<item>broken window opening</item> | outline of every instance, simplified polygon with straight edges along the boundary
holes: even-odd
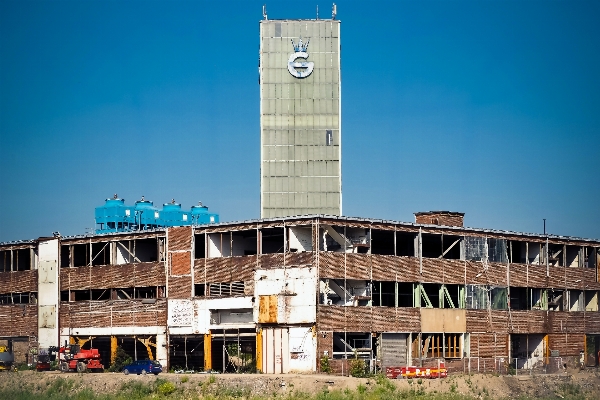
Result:
[[[403,282],[398,282],[398,307],[414,307],[413,292],[413,283]]]
[[[370,282],[363,280],[348,280],[344,281],[343,279],[321,279],[320,284],[320,297],[321,304],[348,306],[364,306],[371,305],[372,294],[372,290]]]
[[[507,243],[505,239],[487,238],[488,254],[488,261],[492,262],[505,263],[507,262]]]
[[[66,268],[67,267],[71,267],[70,262],[70,246],[68,245],[61,245],[60,248],[60,267]]]
[[[548,264],[551,266],[564,266],[564,259],[563,254],[564,246],[555,244],[549,244],[548,251]]]
[[[17,292],[15,293],[0,294],[0,305],[23,304],[37,304],[37,292]]]
[[[91,300],[90,291],[91,290],[72,290],[70,293],[72,301],[84,301]]]
[[[97,242],[92,244],[92,266],[109,265],[111,264],[110,249],[110,242]]]
[[[284,233],[284,228],[265,228],[260,231],[261,233],[261,254],[265,254],[284,253],[285,246]]]
[[[135,257],[141,262],[156,262],[158,259],[158,244],[156,238],[148,238],[144,239],[135,239]]]
[[[90,300],[94,300],[98,301],[105,300],[109,300],[110,298],[111,290],[109,289],[92,289],[90,292]]]
[[[231,233],[231,240],[232,246],[231,255],[236,256],[257,255],[257,229],[250,229],[252,230],[235,231]]]
[[[547,309],[553,311],[564,311],[565,307],[564,308],[565,301],[564,290],[559,290],[545,289],[548,298],[547,305]]]
[[[68,302],[70,299],[70,291],[68,290],[64,290],[60,292],[60,301],[63,302]]]
[[[73,267],[84,267],[89,265],[89,244],[76,244],[71,246],[71,258]]]
[[[415,239],[417,235],[416,233],[402,232],[396,231],[396,256],[400,256],[413,257],[415,256]]]
[[[0,251],[0,272],[10,272],[11,270],[11,251],[9,250],[2,250],[4,251]]]
[[[508,310],[508,295],[507,297],[508,292],[506,287],[493,287],[490,289],[491,307],[492,310]]]
[[[460,252],[462,237],[458,236],[448,235],[442,235],[442,253],[438,258],[451,259],[461,259],[461,250]]]
[[[572,289],[567,291],[569,300],[569,311],[575,312],[576,311],[584,311],[585,309],[584,292],[580,290],[574,290]]]
[[[488,309],[488,292],[487,287],[483,286],[475,285],[466,285],[466,309]]]
[[[565,265],[568,267],[579,267],[579,262],[580,248],[579,246],[575,246],[567,245],[566,248],[566,256]]]
[[[293,226],[288,228],[288,247],[290,252],[301,252],[312,251],[313,248],[312,243],[312,227],[308,226]]]
[[[527,294],[528,292],[527,288],[521,287],[510,287],[510,308],[513,310],[529,310],[529,303]]]
[[[352,358],[357,357],[363,359],[368,359],[372,358],[372,335],[368,332],[333,332],[333,359],[339,359]]]
[[[525,243],[516,241],[509,241],[510,259],[510,263],[526,263],[525,250]]]
[[[465,236],[463,240],[462,253],[461,259],[472,261],[487,261],[487,252],[488,254],[486,238],[480,237],[475,237]]]
[[[206,297],[220,297],[239,296],[243,296],[245,293],[245,286],[243,281],[236,282],[214,283],[208,283],[206,289]]]
[[[13,255],[14,255],[16,259],[13,263],[15,271],[23,271],[31,269],[31,249],[27,248],[28,249],[20,249],[13,251]]]
[[[514,362],[511,364],[518,369],[530,369],[539,364],[542,364],[544,359],[544,335],[511,334],[511,356],[516,358],[516,366]]]
[[[597,265],[597,252],[595,248],[591,247],[584,247],[583,250],[583,256],[584,258],[583,263],[583,267],[586,268],[591,268],[596,269]]]
[[[534,288],[529,288],[530,300],[530,310],[548,310],[548,293],[546,289]]]
[[[442,235],[438,234],[434,234],[422,233],[422,257],[429,258],[438,258],[443,254],[442,245],[443,247],[442,239]]]
[[[194,296],[197,297],[205,297],[206,295],[206,285],[204,284],[195,284],[194,287]]]
[[[599,310],[598,303],[598,291],[585,290],[585,311],[593,312],[597,312]]]
[[[205,244],[206,235],[204,234],[196,234],[194,237],[194,258],[197,259],[202,259],[206,258],[206,242]]]
[[[395,255],[394,240],[394,231],[371,229],[371,254],[390,255]]]
[[[397,301],[396,282],[391,281],[372,281],[372,306],[394,307],[397,305]]]

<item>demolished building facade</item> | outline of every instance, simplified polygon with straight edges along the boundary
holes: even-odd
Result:
[[[174,227],[147,231],[71,237],[54,237],[0,245],[0,339],[27,343],[29,362],[42,350],[68,341],[98,348],[109,365],[119,345],[135,359],[153,358],[170,367],[204,370],[236,371],[257,369],[266,372],[316,372],[325,356],[336,373],[347,373],[347,360],[358,356],[374,366],[423,365],[442,358],[451,370],[479,370],[486,361],[489,369],[498,369],[517,359],[517,369],[549,364],[552,357],[577,357],[584,349],[587,365],[597,365],[596,355],[600,347],[599,279],[600,240],[464,228],[460,213],[416,213],[417,224],[321,215],[256,220],[199,226]]]

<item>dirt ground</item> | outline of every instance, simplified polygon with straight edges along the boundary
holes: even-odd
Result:
[[[496,399],[526,396],[534,398],[543,397],[562,397],[566,388],[577,384],[589,399],[600,399],[600,373],[596,368],[584,372],[578,371],[553,375],[519,376],[469,375],[455,374],[443,379],[403,380],[393,380],[399,389],[409,389],[413,387],[422,387],[427,392],[455,392],[479,398],[486,397]],[[270,396],[275,394],[283,395],[292,390],[315,394],[325,389],[354,389],[360,384],[366,386],[375,384],[375,378],[358,378],[324,375],[302,375],[238,374],[184,374],[162,373],[158,377],[173,382],[176,386],[193,390],[208,382],[230,388],[248,390],[253,394]],[[98,393],[113,393],[118,391],[122,384],[134,380],[151,383],[157,376],[125,375],[121,373],[87,373],[81,374],[73,373],[22,371],[6,373],[0,381],[0,387],[13,387],[25,384],[41,390],[57,378],[72,378],[75,382],[75,391],[79,388],[89,388]]]

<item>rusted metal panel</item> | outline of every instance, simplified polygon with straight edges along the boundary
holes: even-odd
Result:
[[[24,271],[0,272],[0,293],[23,292],[37,292],[38,286],[38,279],[37,270],[28,270]]]
[[[358,254],[350,253],[345,255],[346,271],[346,279],[366,280],[370,280],[371,259],[370,255]],[[343,258],[344,255],[345,254],[341,254]]]
[[[528,287],[528,269],[526,264],[515,263],[511,263],[509,267],[509,272],[510,286],[521,287]]]
[[[284,266],[284,253],[276,253],[270,254],[260,255],[259,260],[259,268],[265,269],[280,268]]]
[[[356,307],[345,307],[346,330],[350,330],[358,332],[369,332],[373,331],[372,329],[373,311],[373,307],[361,306]]]
[[[192,250],[192,226],[187,226],[185,227],[176,227],[168,229],[168,251]]]
[[[395,316],[397,331],[402,332],[420,332],[421,326],[420,312],[418,308],[414,308],[395,308],[396,316]]]
[[[278,307],[278,296],[274,295],[264,295],[259,297],[259,312],[258,323],[277,323]]]
[[[1,336],[37,336],[38,326],[38,316],[37,305],[29,305],[24,304],[20,305],[0,305],[0,318]]]
[[[300,253],[286,253],[285,258],[285,266],[307,266],[313,264],[313,252],[302,252]]]
[[[318,323],[317,330],[330,331],[343,331],[347,328],[345,316],[345,309],[348,307],[329,305],[317,305],[317,321]]]
[[[511,311],[508,324],[509,324],[509,332],[513,333],[524,334],[546,333],[549,329],[548,324],[547,312],[535,310],[529,311]]]
[[[585,315],[585,327],[586,333],[595,334],[600,334],[600,312],[586,312]]]
[[[548,312],[548,325],[550,329],[548,332],[553,333],[586,333],[585,325],[586,321],[584,317],[585,312],[552,311],[554,312]]]
[[[191,252],[170,252],[170,260],[171,264],[170,273],[172,275],[186,275],[191,274]]]
[[[546,266],[540,265],[528,265],[528,286],[535,288],[542,288],[547,287],[548,280],[546,276]]]
[[[371,322],[371,332],[393,332],[397,331],[396,314],[396,309],[391,307],[372,307]]]
[[[60,327],[65,328],[117,327],[130,326],[166,326],[166,299],[157,299],[154,304],[144,304],[139,300],[97,301],[85,301],[69,303],[60,303],[59,315]]]
[[[558,350],[561,357],[574,356],[579,356],[580,351],[584,349],[585,334],[566,332],[564,333],[557,333],[548,335],[548,343],[550,350]]]
[[[345,273],[343,258],[342,258],[340,263],[340,256],[343,257],[343,254],[339,253],[325,252],[318,252],[319,273],[319,277],[324,278],[336,278],[343,277]]]
[[[477,333],[470,335],[470,351],[471,357],[508,357],[508,334],[490,333]]]
[[[486,284],[491,285],[502,286],[506,286],[507,276],[507,268],[506,264],[496,263],[488,263],[488,267],[484,274],[486,277]]]
[[[466,310],[466,330],[469,332],[490,332],[490,327],[487,310]]]
[[[60,268],[60,290],[75,290],[98,289],[161,286],[165,285],[166,277],[163,263],[157,262],[116,265],[86,267]]]
[[[192,276],[170,276],[168,280],[168,297],[174,299],[179,299],[190,298],[192,295]]]

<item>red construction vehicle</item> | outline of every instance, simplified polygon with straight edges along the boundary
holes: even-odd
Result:
[[[101,365],[100,355],[97,349],[81,349],[79,345],[73,345],[61,347],[58,351],[59,363],[59,368],[61,372],[68,372],[72,371],[83,372],[87,370],[94,372],[101,372],[105,369],[102,363]]]

